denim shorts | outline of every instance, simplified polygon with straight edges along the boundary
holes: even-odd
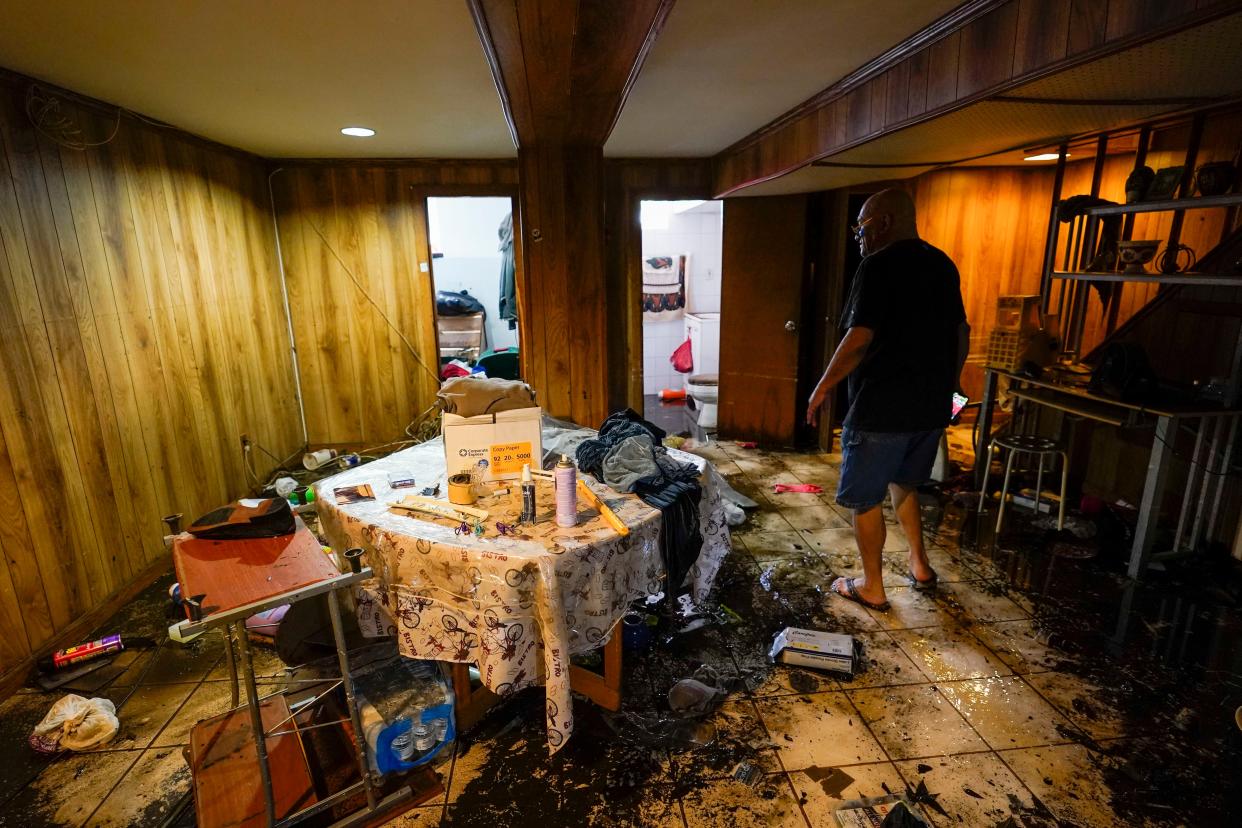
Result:
[[[938,449],[943,429],[915,432],[876,432],[847,429],[842,432],[842,461],[836,501],[839,505],[856,511],[866,511],[883,502],[890,482],[910,486],[928,482]]]

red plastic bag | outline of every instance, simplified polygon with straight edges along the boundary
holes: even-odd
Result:
[[[670,357],[670,361],[675,371],[685,374],[690,374],[693,370],[693,362],[691,345],[691,341],[688,337],[674,352]]]
[[[783,493],[787,492],[820,494],[823,490],[820,486],[813,484],[782,484],[778,483],[773,486],[774,493]]]

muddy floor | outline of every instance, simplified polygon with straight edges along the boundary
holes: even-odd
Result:
[[[1124,579],[1125,526],[1103,524],[1090,543],[1063,542],[1016,513],[998,542],[986,529],[994,518],[977,521],[970,496],[924,498],[929,552],[941,586],[933,595],[913,591],[905,580],[907,542],[892,524],[884,560],[890,611],[867,610],[828,594],[833,577],[859,573],[847,517],[832,505],[836,457],[743,449],[727,442],[704,450],[735,487],[761,504],[734,536],[735,549],[718,578],[711,622],[686,633],[670,620],[646,649],[625,653],[624,710],[614,715],[579,700],[575,736],[559,755],[547,757],[541,691],[527,690],[498,706],[438,765],[446,793],[389,824],[404,826],[835,826],[833,811],[846,800],[906,791],[935,825],[1000,826],[1233,825],[1242,807],[1236,775],[1242,748],[1234,711],[1242,705],[1241,581],[1228,556],[1203,557],[1151,574],[1138,585]],[[0,764],[0,826],[161,826],[190,789],[182,750],[192,723],[224,710],[229,702],[221,638],[208,635],[186,647],[165,641],[165,578],[100,629],[163,641],[156,649],[130,652],[75,685],[75,692],[116,702],[122,731],[105,750],[47,760],[27,748],[26,735],[63,691],[23,690],[0,704],[0,743],[10,745]],[[767,663],[771,637],[786,625],[853,633],[863,646],[859,669],[851,680]],[[717,709],[689,721],[669,714],[668,689],[696,673],[730,689]],[[259,670],[274,690],[284,678],[283,666],[271,651],[259,651]],[[829,494],[772,494],[773,482],[817,482]],[[170,824],[193,825],[192,808]]]

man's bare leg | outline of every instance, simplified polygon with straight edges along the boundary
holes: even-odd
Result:
[[[934,574],[927,557],[923,541],[921,522],[921,513],[915,488],[892,483],[889,488],[896,517],[909,542],[909,561],[911,571],[915,578],[921,581],[929,581]]]
[[[882,575],[882,550],[884,545],[886,534],[882,505],[877,505],[865,511],[854,510],[853,517],[854,534],[863,565],[863,577],[854,581],[855,587],[860,595],[870,603],[881,604],[886,601]],[[837,590],[844,594],[844,586]]]

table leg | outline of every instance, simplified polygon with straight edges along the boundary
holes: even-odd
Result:
[[[979,436],[978,443],[975,448],[975,465],[974,470],[975,488],[982,488],[985,474],[990,462],[990,434],[996,395],[998,378],[994,371],[987,369],[984,375],[983,397],[979,411],[977,424]]]
[[[602,675],[574,665],[570,665],[570,681],[572,689],[583,694],[602,707],[613,712],[620,710],[622,696],[621,692],[622,676],[622,637],[619,624],[603,649],[604,671]]]
[[[482,685],[478,690],[472,690],[469,671],[471,664],[454,662],[450,664],[455,699],[454,703],[456,723],[459,732],[463,732],[474,726],[495,703],[500,698]]]
[[[376,795],[372,782],[365,744],[361,718],[351,676],[347,648],[340,613],[337,590],[333,589],[327,593],[327,602],[341,674],[341,679],[346,697],[346,701],[353,727],[353,740],[362,783],[365,789],[368,811],[376,811]]]
[[[239,701],[239,684],[233,639],[234,629],[233,624],[226,624],[223,631],[225,640],[227,662],[230,686],[230,708],[237,708]]]
[[[1160,416],[1157,422],[1148,464],[1145,482],[1139,508],[1138,521],[1129,562],[1128,573],[1131,578],[1139,579],[1151,554],[1154,545],[1160,508],[1168,470],[1168,458],[1171,454],[1170,445],[1176,434],[1176,417]]]
[[[247,639],[244,633],[244,622],[242,622],[243,630],[238,639],[242,670],[245,682],[252,734],[256,744],[256,752],[265,800],[266,825],[270,827],[276,824],[273,790],[266,745],[266,736],[263,725],[256,683]]]

